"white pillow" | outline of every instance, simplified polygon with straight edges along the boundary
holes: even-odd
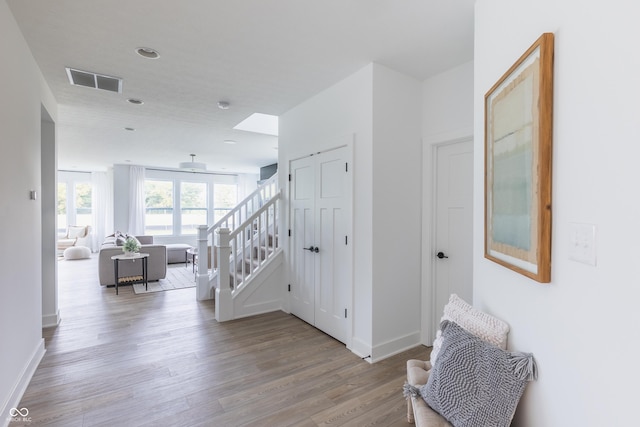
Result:
[[[86,226],[76,226],[72,225],[68,227],[68,234],[67,238],[73,239],[78,238],[82,238],[86,236],[87,228]]]
[[[444,313],[441,321],[446,320],[453,321],[461,327],[479,338],[502,349],[506,349],[507,343],[507,337],[509,330],[509,325],[505,322],[495,317],[476,309],[455,294],[452,294],[447,305],[444,308]],[[431,353],[430,360],[432,367],[434,365],[441,347],[442,341],[441,331],[438,329]]]

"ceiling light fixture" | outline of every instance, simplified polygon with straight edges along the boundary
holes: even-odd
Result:
[[[143,101],[138,99],[131,98],[126,100],[128,101],[128,102],[135,105],[141,105],[145,103]]]
[[[148,59],[156,59],[160,57],[159,53],[154,49],[145,47],[139,47],[141,48],[136,48],[136,53],[141,56]]]
[[[227,144],[232,145],[236,144],[236,141],[234,140],[226,139],[228,140],[224,140],[223,143]]]
[[[128,131],[135,131],[135,128],[129,127],[125,127],[124,129]]]
[[[218,104],[217,103],[219,109],[226,110],[230,108],[230,106],[229,102],[223,101],[219,101]]]
[[[183,162],[179,163],[179,168],[181,169],[185,169],[193,172],[200,171],[206,171],[206,164],[204,163],[195,162],[194,159],[196,155],[194,154],[190,154],[191,158],[191,161],[187,162]]]

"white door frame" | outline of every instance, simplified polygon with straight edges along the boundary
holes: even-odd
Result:
[[[424,228],[429,231],[423,235],[423,261],[422,265],[427,274],[423,273],[423,290],[424,294],[422,300],[422,344],[431,346],[435,337],[434,333],[435,327],[440,321],[442,313],[436,313],[436,259],[435,254],[437,250],[436,244],[437,210],[437,155],[438,149],[445,146],[474,140],[473,134],[432,144],[431,149],[423,151],[427,157],[423,158],[423,167],[429,167],[430,171],[428,175],[430,181],[424,186],[423,200],[428,201],[429,205],[425,207],[425,212],[428,212],[429,218],[425,218],[426,223]]]

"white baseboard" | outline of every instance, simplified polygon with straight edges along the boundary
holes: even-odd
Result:
[[[420,345],[421,334],[419,330],[415,332],[386,342],[373,347],[371,358],[373,363],[377,362]]]
[[[45,328],[54,327],[60,324],[61,319],[59,309],[55,314],[45,315],[43,315],[42,320],[42,327]]]
[[[371,345],[362,341],[358,338],[353,338],[351,341],[351,346],[349,349],[355,354],[365,360],[371,363]]]
[[[0,413],[0,425],[5,427],[9,425],[12,420],[10,413],[11,408],[18,408],[21,400],[34,374],[46,351],[44,345],[44,339],[41,339],[35,349],[31,357],[18,378],[16,383],[11,393],[5,402],[5,404]]]

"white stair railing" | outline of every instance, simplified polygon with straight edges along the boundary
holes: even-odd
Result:
[[[235,229],[244,222],[258,209],[278,192],[278,174],[276,173],[262,184],[253,192],[239,203],[230,211],[208,229],[208,234],[213,235],[219,228],[227,228],[231,230]]]
[[[215,291],[215,306],[216,320],[224,321],[233,319],[233,297],[254,277],[264,268],[279,251],[280,247],[277,231],[277,219],[279,215],[279,209],[280,193],[277,193],[266,203],[255,212],[242,224],[234,230],[223,228],[218,229],[218,243],[216,248],[219,266]]]
[[[225,306],[218,308],[220,301],[231,297],[267,263],[279,247],[277,232],[277,219],[279,215],[279,207],[280,193],[277,187],[277,174],[275,174],[218,221],[210,227],[203,225],[198,227],[198,254],[207,254],[207,256],[198,256],[197,291],[198,300],[210,299],[212,288],[216,287],[216,319],[221,313],[224,318]],[[221,290],[223,295],[217,296]],[[220,260],[230,260],[225,263]]]

